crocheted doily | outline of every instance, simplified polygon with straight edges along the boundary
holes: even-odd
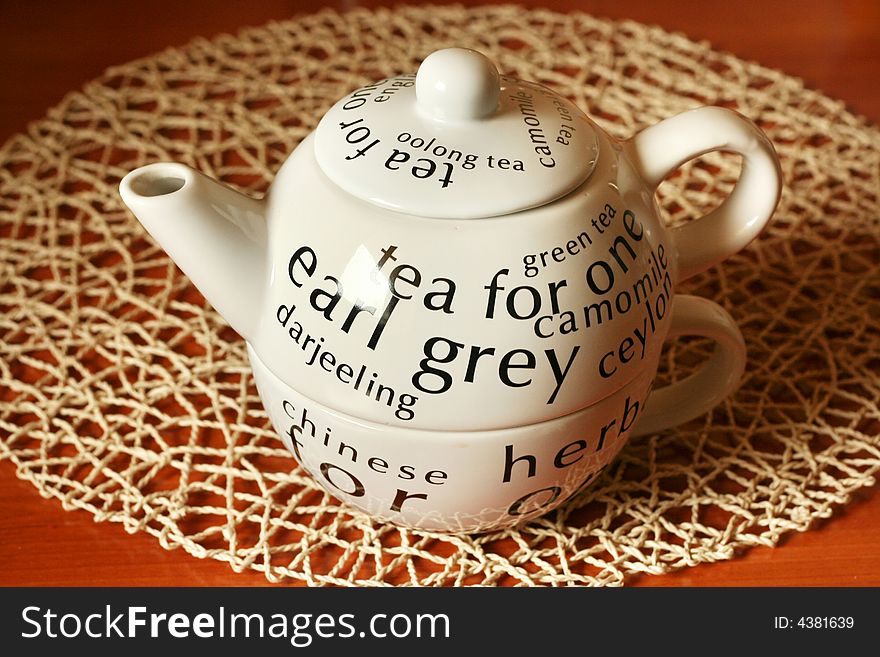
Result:
[[[0,455],[16,464],[18,475],[64,505],[154,536],[162,546],[264,572],[270,580],[292,578],[319,585],[621,584],[631,573],[655,573],[732,557],[745,546],[774,545],[783,534],[828,516],[859,487],[872,485],[880,464],[880,130],[792,78],[650,26],[521,8],[421,7],[311,15],[205,40],[111,69],[2,146],[0,159]],[[778,149],[787,186],[772,223],[748,249],[681,287],[682,291],[714,298],[734,316],[746,337],[750,363],[740,390],[712,413],[673,431],[630,442],[588,491],[553,513],[515,529],[483,535],[453,537],[383,525],[340,505],[301,471],[271,430],[249,372],[244,345],[123,207],[116,188],[124,173],[154,160],[179,160],[259,196],[277,169],[333,102],[361,84],[415,69],[428,52],[454,44],[482,50],[507,74],[544,83],[572,100],[620,138],[676,113],[705,103],[732,107],[759,123]],[[721,200],[739,175],[737,159],[716,153],[685,167],[661,187],[661,202],[673,223],[702,214]],[[705,341],[681,341],[667,348],[660,377],[683,376],[709,352]]]

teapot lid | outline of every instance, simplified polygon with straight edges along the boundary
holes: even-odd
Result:
[[[451,48],[434,52],[422,62],[417,74],[394,77],[358,89],[336,103],[322,119],[315,134],[315,154],[320,167],[333,182],[351,194],[382,207],[410,214],[442,218],[471,219],[507,214],[549,203],[575,189],[591,174],[599,154],[595,125],[574,104],[543,86],[500,75],[490,60],[474,50]]]

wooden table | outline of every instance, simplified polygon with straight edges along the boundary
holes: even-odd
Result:
[[[81,3],[32,0],[26,3],[0,3],[0,139],[4,140],[60,100],[64,93],[99,75],[103,69],[200,36],[209,36],[329,6],[340,9],[389,3],[328,0],[191,3],[163,0],[143,4],[100,1]],[[678,0],[674,2],[594,0],[549,0],[522,4],[558,9],[580,9],[598,16],[638,20],[711,42],[715,47],[803,78],[808,85],[847,102],[850,108],[876,122],[880,119],[880,4],[875,0],[822,1],[818,0]],[[265,577],[255,572],[236,574],[219,562],[195,559],[181,551],[167,552],[148,534],[128,535],[118,526],[94,523],[84,511],[65,512],[57,501],[41,499],[31,486],[17,479],[10,464],[0,462],[0,585],[266,585]],[[649,586],[880,586],[880,491],[877,486],[862,491],[831,519],[816,523],[808,532],[787,537],[777,549],[755,548],[731,561],[691,568],[666,576],[638,577],[633,584]]]

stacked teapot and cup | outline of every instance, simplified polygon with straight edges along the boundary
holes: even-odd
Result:
[[[755,125],[732,110],[704,106],[661,121],[624,141],[615,140],[568,100],[544,86],[500,75],[491,60],[473,50],[450,48],[429,54],[414,75],[400,75],[357,89],[337,102],[284,163],[263,199],[247,197],[182,164],[156,162],[129,173],[119,185],[124,202],[215,308],[246,341],[257,388],[279,437],[318,484],[337,498],[379,520],[428,531],[459,533],[500,530],[544,514],[586,490],[630,438],[663,431],[707,412],[734,391],[747,363],[743,336],[728,313],[711,300],[677,293],[678,284],[742,249],[762,230],[778,203],[782,178],[772,145]],[[743,170],[731,194],[714,211],[672,230],[663,225],[654,194],[662,179],[685,162],[716,149],[740,154]],[[680,336],[701,336],[715,341],[714,353],[691,375],[668,386],[653,387],[664,341]]]

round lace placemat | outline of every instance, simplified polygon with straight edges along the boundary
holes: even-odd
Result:
[[[327,11],[191,44],[109,70],[1,147],[0,157],[0,454],[45,496],[157,538],[162,546],[264,572],[270,580],[297,580],[320,585],[510,585],[622,584],[630,573],[655,573],[732,557],[743,547],[775,544],[782,535],[829,515],[859,487],[872,485],[880,464],[880,259],[880,131],[797,80],[650,26],[519,8],[419,7],[337,14]],[[349,510],[317,488],[273,435],[253,383],[242,343],[120,203],[116,184],[131,169],[156,160],[180,160],[256,195],[264,192],[281,163],[337,98],[370,81],[414,70],[429,51],[454,44],[483,50],[508,74],[541,82],[568,96],[619,138],[697,104],[731,106],[759,123],[778,148],[787,187],[771,225],[748,249],[683,286],[683,291],[713,297],[733,314],[746,336],[750,364],[739,392],[710,414],[679,429],[631,442],[588,492],[547,516],[512,531],[453,537],[382,525]],[[684,221],[719,203],[738,175],[737,159],[714,154],[685,167],[660,189],[670,221]],[[670,344],[661,370],[682,376],[708,353],[705,342]]]

